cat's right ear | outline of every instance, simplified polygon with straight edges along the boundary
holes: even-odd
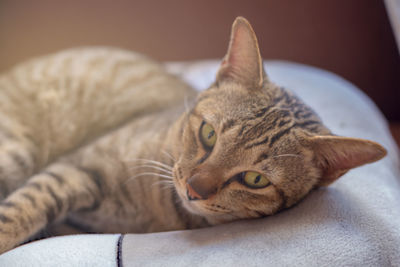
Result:
[[[387,153],[383,147],[377,143],[372,141],[362,139],[334,136],[315,136],[308,139],[309,144],[312,148],[315,154],[315,160],[322,173],[318,186],[326,186],[332,183],[349,170],[356,167],[379,160],[384,157]]]
[[[217,75],[217,82],[220,83],[227,80],[239,83],[250,88],[258,88],[262,86],[266,77],[263,67],[262,57],[261,57],[256,36],[249,22],[244,17],[237,17],[234,22],[232,28],[230,41],[228,51],[222,62]]]

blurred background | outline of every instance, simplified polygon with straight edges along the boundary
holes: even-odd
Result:
[[[172,61],[217,58],[221,58],[226,52],[231,25],[235,17],[239,15],[246,17],[254,27],[260,42],[261,53],[265,59],[281,59],[294,61],[320,67],[339,74],[360,88],[375,101],[390,122],[393,133],[400,139],[400,57],[384,0],[305,0],[301,1],[279,0],[254,0],[250,1],[236,0],[213,0],[191,1],[178,0],[160,1],[151,0],[143,1],[121,1],[98,0],[94,1],[14,0],[0,0],[0,71],[3,71],[17,63],[29,58],[75,46],[100,45],[115,46],[142,52],[160,61]]]

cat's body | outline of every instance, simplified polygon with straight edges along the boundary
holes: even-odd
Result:
[[[269,82],[263,70],[256,40],[249,24],[240,17],[233,26],[230,48],[222,64],[215,83],[206,91],[199,95],[188,85],[164,71],[161,66],[142,56],[116,49],[96,48],[71,50],[26,63],[0,77],[0,191],[4,199],[0,205],[0,251],[5,251],[17,245],[51,224],[64,223],[80,231],[97,232],[150,232],[193,228],[222,223],[236,219],[261,217],[291,206],[304,197],[312,188],[331,183],[350,168],[377,160],[385,154],[383,148],[370,141],[333,137],[313,112],[292,94]]]
[[[149,160],[160,161],[169,166],[173,166],[173,162],[167,136],[175,133],[170,127],[184,111],[185,103],[192,101],[196,95],[195,91],[188,85],[166,72],[162,66],[138,54],[111,48],[84,48],[69,50],[22,64],[1,77],[2,91],[2,114],[12,118],[15,125],[8,126],[7,142],[1,145],[10,147],[1,150],[5,155],[2,159],[10,158],[11,164],[4,163],[5,168],[1,174],[3,198],[23,184],[35,173],[48,172],[63,176],[63,165],[77,167],[96,174],[101,181],[101,195],[96,202],[102,203],[91,212],[70,213],[66,222],[81,230],[96,232],[149,232],[182,229],[189,227],[198,227],[205,221],[197,219],[192,222],[184,209],[177,207],[179,200],[168,184],[158,182],[166,180],[156,174],[170,175],[169,170],[153,163]],[[9,144],[14,140],[19,146],[14,147]],[[18,103],[30,104],[26,108]],[[57,164],[52,164],[57,158]]]
[[[23,142],[33,155],[34,159],[25,159],[25,165],[29,166],[24,174],[12,176],[28,176],[58,157],[124,123],[133,118],[183,103],[184,98],[194,98],[194,92],[188,85],[165,72],[162,66],[139,54],[116,49],[102,48],[83,48],[70,50],[28,62],[15,67],[12,71],[1,76],[0,109],[2,135],[10,141],[14,139],[18,142]],[[0,153],[6,153],[4,147]],[[36,165],[36,170],[31,166]],[[13,167],[11,163],[8,168]]]

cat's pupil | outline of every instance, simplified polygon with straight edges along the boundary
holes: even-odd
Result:
[[[211,131],[210,132],[207,137],[209,139],[213,137],[215,133],[215,131],[213,130]]]
[[[255,179],[254,182],[256,184],[260,181],[261,177],[259,174]]]

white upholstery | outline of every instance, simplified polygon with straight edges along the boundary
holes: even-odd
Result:
[[[266,69],[271,80],[293,91],[316,110],[328,127],[336,134],[370,139],[381,143],[389,152],[387,157],[379,162],[352,170],[330,187],[314,191],[302,202],[290,209],[273,216],[262,219],[241,221],[219,226],[196,230],[146,234],[130,234],[125,236],[122,245],[122,260],[124,266],[389,266],[400,266],[400,168],[397,148],[389,132],[386,121],[371,100],[352,85],[338,76],[319,69],[287,62],[274,61],[266,63]],[[71,237],[61,237],[40,241],[20,247],[0,256],[0,266],[30,266],[35,262],[41,266],[67,266],[67,261],[72,266],[115,266],[117,257],[117,243],[118,235],[84,235]],[[210,60],[193,64],[176,63],[169,65],[170,70],[176,73],[184,73],[183,77],[198,88],[206,88],[214,78],[218,63]]]
[[[0,256],[0,266],[21,267],[28,266],[33,267],[56,266],[60,267],[91,266],[115,266],[117,249],[117,245],[119,234],[109,235],[73,235],[69,236],[45,239],[44,241],[37,241],[20,247]]]

